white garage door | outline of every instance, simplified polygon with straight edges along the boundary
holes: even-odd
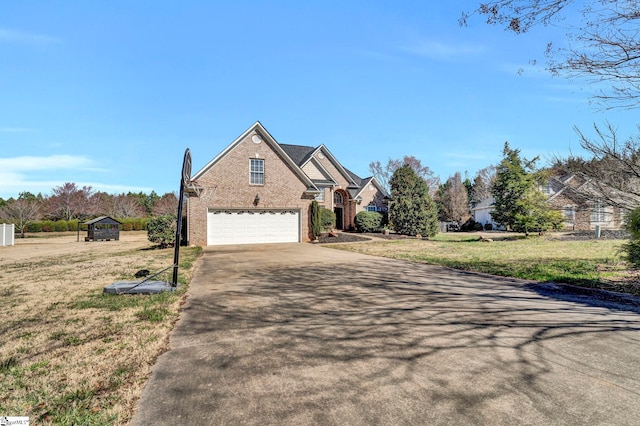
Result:
[[[300,212],[295,210],[209,210],[207,218],[207,245],[237,244],[280,243],[287,242],[300,242]]]

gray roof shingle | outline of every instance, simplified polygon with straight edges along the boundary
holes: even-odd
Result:
[[[293,161],[299,166],[301,166],[315,150],[316,148],[313,147],[297,145],[279,144],[280,146]]]

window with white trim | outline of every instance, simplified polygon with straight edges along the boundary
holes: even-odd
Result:
[[[540,191],[545,194],[548,195],[552,195],[554,192],[550,181],[546,181],[545,183],[540,186]]]
[[[574,222],[575,218],[575,207],[573,206],[565,206],[562,210],[563,216],[565,221],[568,222]]]
[[[341,193],[337,192],[335,192],[334,195],[334,204],[343,204],[343,197]]]
[[[264,185],[264,159],[250,159],[250,185]]]
[[[379,207],[373,202],[370,203],[370,204],[365,207],[365,211],[374,212],[381,212],[382,210],[383,209]]]
[[[324,202],[325,200],[325,188],[323,187],[319,187],[317,188],[321,191],[315,196],[315,200],[319,202]]]
[[[606,208],[604,204],[601,200],[597,201],[592,203],[591,206],[591,211],[590,218],[591,222],[606,222]]]

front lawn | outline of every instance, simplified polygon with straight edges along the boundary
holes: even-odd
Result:
[[[481,241],[477,234],[451,233],[439,234],[431,240],[406,239],[353,244],[341,244],[330,247],[338,249],[354,251],[367,254],[439,265],[465,270],[546,282],[568,283],[593,288],[597,288],[640,295],[640,285],[637,271],[630,269],[619,250],[626,240],[580,240],[562,239],[555,235],[527,237],[517,236],[501,239],[498,233],[493,241]]]
[[[0,247],[0,295],[3,307],[0,314],[0,416],[28,416],[31,424],[98,425],[127,424],[156,358],[168,348],[168,336],[178,316],[195,263],[202,251],[199,247],[183,247],[180,252],[179,289],[157,295],[122,296],[103,294],[103,287],[117,280],[134,280],[136,271],[146,269],[156,272],[173,264],[173,249],[157,250],[147,239],[146,231],[122,233],[119,241],[92,242],[78,241],[75,233],[49,234],[49,238],[16,239],[16,246]],[[157,278],[170,281],[172,269]]]

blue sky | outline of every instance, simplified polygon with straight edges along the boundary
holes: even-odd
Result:
[[[115,1],[106,2],[21,0],[0,2],[0,198],[16,197],[22,190],[49,195],[52,188],[69,181],[111,193],[154,190],[160,194],[177,191],[184,149],[192,151],[194,173],[256,121],[260,121],[280,143],[316,146],[324,143],[345,166],[365,178],[370,161],[414,155],[444,180],[457,171],[473,176],[477,170],[499,162],[505,140],[529,158],[539,155],[543,158],[580,151],[573,125],[590,135],[593,123],[612,122],[625,137],[637,130],[632,110],[599,111],[588,103],[590,87],[551,77],[542,66],[530,67],[530,59],[541,59],[547,40],[562,44],[564,29],[544,27],[524,36],[516,36],[472,18],[468,29],[457,25],[462,11],[472,10],[477,1],[240,1]]]

